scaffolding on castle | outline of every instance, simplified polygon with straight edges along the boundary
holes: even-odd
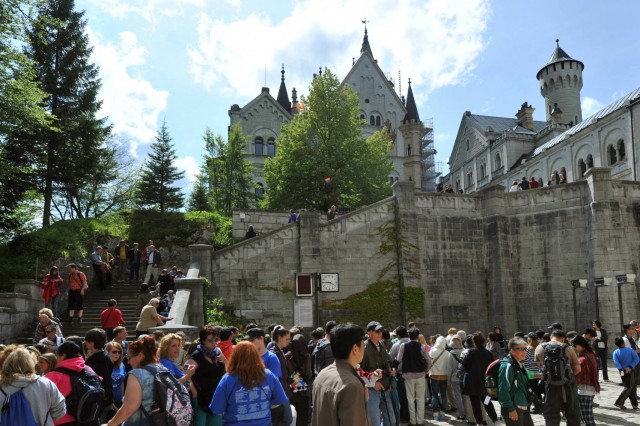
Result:
[[[421,155],[422,167],[421,186],[422,190],[429,192],[435,192],[438,177],[442,175],[442,162],[435,162],[435,156],[437,152],[434,146],[433,118],[429,119],[423,120],[423,132],[421,140]]]

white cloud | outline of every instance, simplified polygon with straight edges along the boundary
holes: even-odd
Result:
[[[186,177],[190,183],[195,182],[200,172],[198,164],[196,160],[193,156],[188,156],[186,157],[179,157],[175,159],[173,165],[181,170],[185,171]]]
[[[323,1],[303,0],[295,3],[290,15],[278,22],[273,22],[266,16],[251,14],[242,19],[226,22],[202,13],[197,29],[198,35],[197,44],[188,48],[189,66],[195,81],[208,89],[222,93],[233,92],[240,96],[255,96],[257,87],[264,85],[265,69],[267,76],[267,86],[277,87],[281,63],[285,64],[288,90],[295,86],[300,94],[306,93],[312,74],[320,67],[328,67],[340,78],[344,77],[351,66],[352,58],[360,55],[363,29],[359,21],[364,19],[363,11],[367,11],[369,39],[372,50],[382,69],[395,79],[402,70],[402,90],[406,93],[406,78],[411,78],[414,91],[418,88],[425,93],[441,87],[463,83],[475,66],[476,59],[485,47],[484,35],[490,13],[488,0],[471,0],[451,2],[436,0],[429,1],[419,0],[396,2],[392,6],[386,0],[333,0]],[[422,95],[416,94],[419,103]]]
[[[185,6],[191,6],[200,8],[206,5],[205,0],[88,0],[92,3],[113,17],[120,19],[124,19],[132,15],[138,15],[151,24],[155,26],[159,16],[172,17],[179,15],[183,15]]]
[[[583,120],[589,117],[601,109],[605,107],[605,104],[601,103],[601,102],[594,98],[588,97],[584,97],[582,100],[581,105]]]
[[[101,40],[101,36],[87,27],[87,31],[93,48],[92,61],[100,67],[100,77],[102,81],[102,88],[99,96],[103,101],[101,114],[108,116],[113,126],[114,132],[123,138],[130,140],[130,153],[135,156],[139,144],[150,143],[156,134],[158,115],[167,108],[168,91],[157,89],[139,73],[138,67],[144,65],[147,53],[145,48],[139,45],[136,35],[130,32],[123,32],[119,34],[119,42],[115,44]]]

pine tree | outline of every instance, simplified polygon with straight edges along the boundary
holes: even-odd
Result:
[[[200,175],[193,189],[190,194],[189,198],[188,209],[190,211],[206,211],[210,210],[206,186],[202,179],[201,175]]]
[[[173,164],[177,157],[165,122],[163,122],[155,137],[155,141],[151,146],[151,151],[143,168],[137,194],[137,202],[142,206],[158,208],[162,214],[167,210],[183,208],[183,195],[180,188],[172,186],[177,180],[184,178],[184,171],[180,171]]]
[[[102,103],[96,98],[101,85],[96,66],[89,61],[92,50],[84,30],[86,23],[81,12],[74,11],[74,0],[44,0],[38,7],[38,15],[28,32],[28,43],[24,52],[35,65],[35,79],[40,89],[46,93],[45,108],[55,119],[55,130],[41,125],[36,129],[27,128],[17,129],[8,137],[6,154],[15,164],[30,167],[39,190],[43,195],[43,226],[49,226],[52,215],[52,201],[56,194],[64,198],[74,195],[69,193],[80,182],[87,181],[92,174],[101,173],[99,158],[105,154],[104,142],[110,137],[111,127],[106,124],[106,118],[96,118]]]

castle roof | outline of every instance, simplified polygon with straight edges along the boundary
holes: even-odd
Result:
[[[535,134],[541,130],[547,125],[546,121],[533,121],[534,129],[532,130],[526,128],[518,124],[518,120],[515,118],[501,117],[478,115],[467,112],[465,116],[470,124],[479,131],[484,134],[490,127],[497,136],[504,131],[511,130],[517,133],[530,134]]]
[[[286,88],[284,74],[285,76],[284,64],[281,71],[282,78],[281,76],[281,82],[277,98],[277,102],[286,110],[291,113],[291,103],[289,99],[287,90]]]
[[[361,49],[361,54],[367,52],[373,57],[372,51],[369,43],[368,36],[368,32],[366,26],[365,27],[365,32]]]
[[[581,69],[584,69],[584,65],[581,61],[574,59],[565,51],[559,46],[559,39],[556,39],[556,43],[557,45],[547,63],[541,69],[537,74],[537,78],[540,78],[540,72],[550,65],[561,62],[566,61],[573,61],[581,64]]]
[[[626,107],[629,104],[640,99],[640,88],[638,88],[615,101],[597,112],[586,119],[535,149],[526,159],[530,159],[542,153],[546,150],[558,144],[591,125],[616,111]]]
[[[409,86],[406,103],[406,108],[407,112],[404,117],[402,121],[404,123],[409,122],[413,120],[416,122],[420,122],[419,115],[414,97],[411,86],[411,81],[409,78]]]

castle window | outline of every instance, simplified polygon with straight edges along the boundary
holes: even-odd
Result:
[[[570,69],[574,68],[573,67],[572,65],[574,64],[571,62],[569,62]]]
[[[366,118],[364,114],[360,114],[360,119],[362,120],[366,120]]]
[[[381,126],[381,118],[380,116],[376,116],[376,126]]]
[[[466,176],[466,182],[465,187],[467,187],[467,188],[473,185],[473,172],[469,171]]]
[[[455,187],[456,185],[456,192],[459,192],[460,188],[461,190],[460,184],[460,180],[458,180],[460,179],[456,180]]]
[[[264,185],[261,183],[257,183],[257,185],[255,189],[255,193],[258,198],[262,198],[263,197],[265,193],[264,189]]]
[[[262,137],[257,137],[254,142],[255,146],[255,155],[261,156],[264,155],[263,145],[263,141]]]
[[[565,167],[563,167],[560,169],[561,181],[563,178],[565,183],[568,182],[567,175]]]
[[[587,157],[586,163],[587,169],[589,169],[593,167],[593,158],[591,154],[590,153]]]
[[[370,125],[373,125],[371,126],[375,125],[375,118],[372,114],[370,117]]]
[[[484,179],[487,175],[487,168],[486,163],[481,163],[480,168],[480,179]]]
[[[363,101],[368,104],[369,102],[370,104],[370,100],[367,98]]]
[[[561,65],[561,69],[564,69],[564,62],[562,62]]]
[[[470,142],[468,138],[466,141],[466,150],[469,151],[470,149]]]
[[[609,145],[607,149],[608,158],[609,162],[608,165],[612,165],[616,163],[617,161],[617,157],[615,148],[613,145]]]
[[[407,147],[407,155],[409,158],[412,154],[412,149],[410,143]]]
[[[584,177],[585,172],[586,174],[587,166],[583,159],[579,159],[578,163],[578,167],[580,174],[581,177]]]
[[[267,147],[267,156],[274,157],[276,153],[275,139],[271,138],[268,140]]]
[[[394,182],[394,177],[392,176],[389,177],[390,181],[391,186]]]
[[[625,160],[626,156],[624,140],[620,139],[617,143],[617,151],[619,160],[621,161]]]
[[[503,168],[502,159],[501,161],[501,156],[498,152],[495,157],[495,170],[498,170]]]

